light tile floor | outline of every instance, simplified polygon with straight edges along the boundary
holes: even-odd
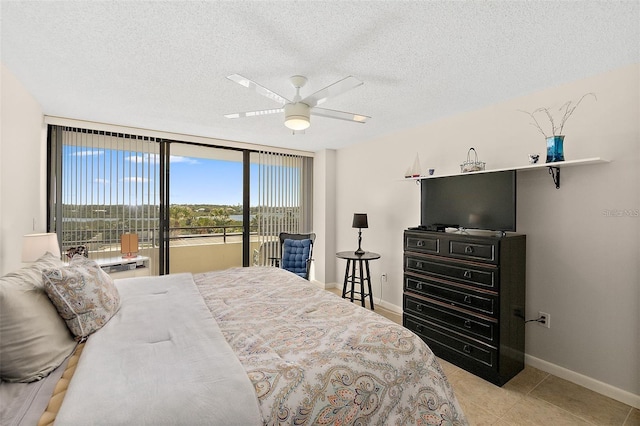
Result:
[[[440,360],[441,365],[450,382],[470,424],[477,426],[491,425],[506,426],[589,425],[640,426],[640,410],[587,389],[527,365],[523,371],[502,387],[496,386],[444,360]],[[401,325],[403,316],[376,305],[375,312]],[[328,290],[341,296],[341,289],[333,288]]]

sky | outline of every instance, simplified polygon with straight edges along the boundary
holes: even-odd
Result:
[[[121,204],[138,205],[148,203],[155,198],[159,199],[158,189],[159,163],[157,154],[107,149],[76,148],[65,145],[63,149],[63,202],[73,204]],[[205,204],[242,205],[242,162],[183,156],[171,156],[170,165],[170,204]],[[251,188],[258,188],[258,166],[252,163],[250,171],[251,179]],[[258,195],[255,189],[250,194],[252,207],[258,204]]]
[[[170,168],[170,204],[214,204],[235,205],[242,204],[242,163],[238,162],[187,157],[172,157]]]

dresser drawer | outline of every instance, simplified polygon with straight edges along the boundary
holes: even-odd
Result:
[[[481,339],[489,344],[497,345],[497,336],[496,323],[468,314],[409,297],[405,296],[404,301],[404,310],[408,313],[428,320],[439,324],[446,329],[453,330],[461,334],[477,339]]]
[[[498,249],[497,244],[489,242],[485,243],[481,242],[463,241],[452,239],[449,241],[447,254],[459,258],[478,261],[476,260],[495,262],[497,261],[497,253]]]
[[[497,297],[487,294],[476,293],[468,289],[453,286],[428,278],[419,278],[405,275],[405,290],[437,300],[451,305],[465,308],[480,313],[488,315],[496,315],[498,302]]]
[[[405,269],[411,271],[423,274],[430,274],[463,283],[493,290],[497,290],[498,274],[498,269],[490,265],[483,267],[479,265],[472,265],[463,263],[445,262],[407,255],[405,258]]]
[[[457,357],[463,358],[467,360],[466,362],[487,367],[495,368],[497,363],[497,350],[474,341],[454,334],[431,323],[426,322],[411,316],[405,315],[403,320],[404,326],[415,333],[423,339],[437,356],[441,356],[439,350],[440,348],[449,353],[455,353]]]
[[[405,238],[404,244],[405,250],[413,251],[436,254],[440,254],[440,238],[432,236],[423,235],[406,233]]]

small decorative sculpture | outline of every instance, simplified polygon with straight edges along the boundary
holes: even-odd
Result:
[[[72,258],[76,255],[81,255],[85,257],[88,257],[88,251],[86,247],[87,246],[80,245],[80,246],[67,249],[66,253],[67,257],[71,259]]]
[[[412,173],[412,177],[420,177],[421,175],[421,169],[419,157],[417,152],[416,155],[413,165],[411,173]]]
[[[532,164],[536,164],[538,162],[539,158],[539,154],[529,154],[529,163]]]

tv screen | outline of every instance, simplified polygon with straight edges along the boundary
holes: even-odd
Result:
[[[426,228],[438,225],[446,225],[452,227],[501,231],[516,231],[516,170],[506,171],[423,179],[421,181],[421,227]]]

